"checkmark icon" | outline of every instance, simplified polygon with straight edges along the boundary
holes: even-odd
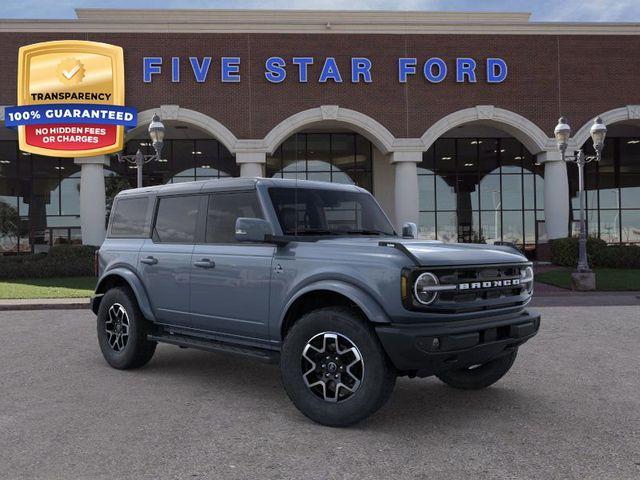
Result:
[[[79,71],[80,67],[80,65],[76,65],[74,68],[69,71],[65,70],[62,70],[62,72],[66,79],[70,79]]]

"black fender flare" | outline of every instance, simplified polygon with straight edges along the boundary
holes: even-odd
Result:
[[[94,313],[97,314],[100,302],[105,293],[104,288],[108,281],[116,277],[123,280],[132,290],[136,298],[139,307],[145,318],[151,321],[155,321],[155,317],[146,291],[141,280],[134,272],[127,268],[121,267],[116,267],[105,272],[98,282],[94,295],[91,300],[91,308]]]

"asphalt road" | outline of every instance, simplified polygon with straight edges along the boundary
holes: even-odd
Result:
[[[638,479],[640,475],[640,308],[630,307],[543,308],[543,326],[540,335],[523,347],[510,375],[484,392],[458,392],[431,378],[419,380],[400,379],[390,402],[372,418],[350,429],[332,429],[313,424],[295,410],[281,388],[277,367],[235,357],[161,346],[149,366],[137,371],[123,372],[110,369],[102,360],[95,338],[94,316],[88,311],[0,312],[0,479],[140,479],[311,479],[553,478]]]

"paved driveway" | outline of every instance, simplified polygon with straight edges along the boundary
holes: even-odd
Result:
[[[510,374],[500,384],[481,392],[457,392],[432,379],[400,379],[390,402],[370,420],[349,429],[332,429],[315,425],[298,413],[285,397],[276,367],[234,357],[161,346],[149,366],[137,371],[121,372],[108,368],[100,356],[94,333],[94,317],[86,311],[30,312],[0,312],[0,478],[92,479],[96,478],[309,479],[348,478],[430,479],[435,478],[555,478],[640,479],[640,322],[638,306],[621,307],[545,308],[542,333],[523,349]]]

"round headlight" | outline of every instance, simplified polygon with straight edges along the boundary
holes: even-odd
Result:
[[[431,304],[437,299],[438,291],[432,288],[439,284],[438,278],[432,273],[426,272],[419,275],[414,284],[414,295],[416,299],[420,304],[427,305]]]
[[[530,265],[521,270],[521,283],[526,289],[528,293],[532,293],[534,284],[534,274],[533,269]]]

